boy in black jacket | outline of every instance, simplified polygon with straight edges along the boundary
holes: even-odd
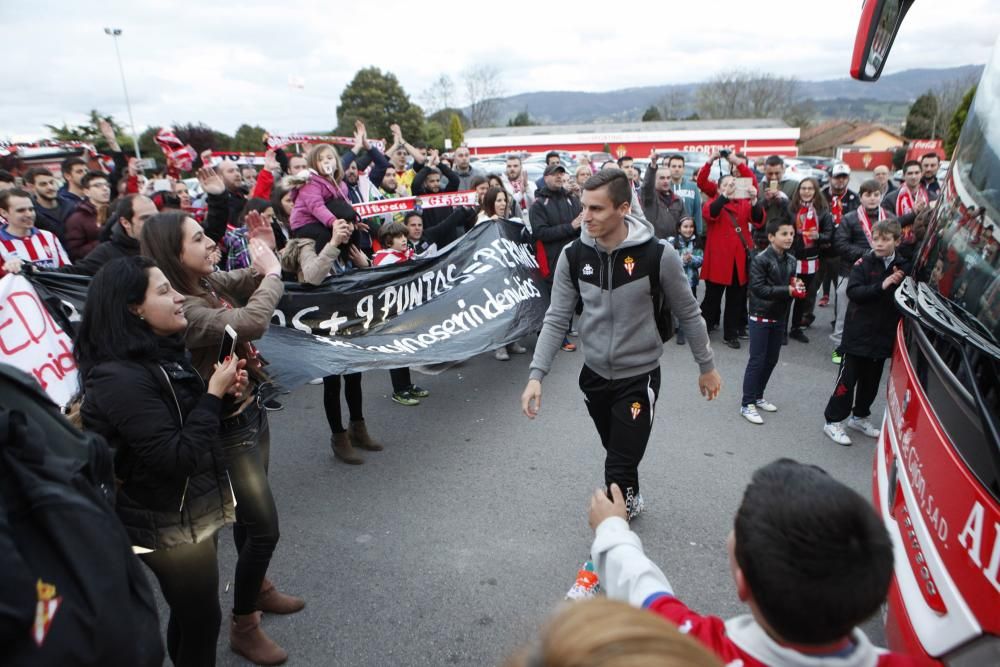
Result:
[[[894,220],[881,220],[872,226],[872,249],[860,258],[852,268],[847,288],[848,306],[841,346],[842,359],[835,389],[826,406],[824,433],[838,444],[847,446],[852,444],[841,422],[849,417],[846,425],[871,437],[879,437],[880,431],[869,422],[870,408],[877,393],[885,361],[892,353],[899,315],[893,302],[894,292],[905,276],[908,265],[896,252],[901,233],[900,224]]]
[[[777,363],[782,343],[789,302],[792,298],[803,298],[806,294],[805,284],[796,276],[796,258],[788,252],[795,238],[795,226],[788,217],[767,221],[769,247],[754,257],[750,270],[749,326],[750,354],[743,381],[743,397],[741,403],[741,415],[752,424],[764,424],[757,409],[774,413],[778,408],[762,397],[770,376]]]

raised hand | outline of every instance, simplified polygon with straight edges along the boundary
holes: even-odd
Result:
[[[215,171],[212,167],[204,166],[198,170],[196,175],[202,189],[206,194],[213,195],[221,195],[225,190],[225,185],[221,177]]]
[[[264,163],[264,169],[268,171],[275,172],[279,170],[280,166],[275,156],[276,154],[274,149],[269,149],[265,152]]]
[[[259,275],[276,274],[280,276],[280,263],[274,252],[263,242],[259,239],[251,239],[249,245],[251,261],[251,265]]]
[[[273,251],[276,247],[276,243],[273,230],[269,223],[265,221],[259,211],[250,211],[245,218],[245,222],[248,232],[248,236],[251,240],[258,239],[263,242]]]

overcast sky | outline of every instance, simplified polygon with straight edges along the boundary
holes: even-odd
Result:
[[[0,109],[0,138],[24,140],[45,136],[44,124],[80,123],[92,107],[125,123],[127,116],[112,38],[102,33],[105,26],[121,27],[120,47],[138,131],[148,126],[200,121],[231,134],[243,121],[279,132],[332,130],[340,94],[358,69],[373,65],[394,73],[415,102],[437,76],[445,72],[458,82],[464,69],[485,62],[499,67],[508,94],[552,89],[598,91],[634,86],[697,82],[731,68],[750,68],[811,80],[846,77],[862,2],[857,0],[747,2],[743,0],[634,0],[620,3],[558,2],[454,3],[386,0],[351,3],[316,0],[224,2],[177,0],[105,0],[99,3],[1,0],[0,19],[8,65],[4,69],[6,95]],[[917,0],[908,15],[884,73],[917,67],[944,67],[986,63],[1000,28],[1000,4],[995,0]],[[301,89],[290,86],[291,79],[305,83]]]

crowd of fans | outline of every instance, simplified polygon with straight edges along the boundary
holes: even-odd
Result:
[[[213,664],[221,619],[215,532],[232,522],[238,552],[229,633],[231,649],[258,664],[281,664],[288,656],[261,628],[261,613],[295,613],[306,601],[279,591],[266,575],[279,534],[278,512],[268,483],[269,411],[282,409],[254,343],[264,334],[287,281],[316,284],[353,272],[400,262],[453,241],[476,225],[502,218],[522,224],[535,246],[542,276],[550,283],[562,247],[579,236],[584,217],[579,193],[598,170],[621,169],[632,186],[631,211],[677,252],[695,297],[704,280],[701,312],[710,332],[721,327],[722,341],[735,350],[748,340],[750,350],[740,410],[749,423],[763,423],[760,411],[775,411],[763,393],[783,344],[807,344],[820,308],[830,308],[834,360],[841,369],[823,429],[835,443],[850,444],[841,422],[872,437],[879,434],[867,419],[887,352],[883,324],[874,325],[872,309],[883,308],[919,242],[930,207],[939,194],[936,155],[904,164],[904,182],[895,190],[879,175],[852,192],[846,165],[834,166],[829,186],[785,179],[783,158],[771,155],[757,172],[743,155],[719,151],[688,181],[683,156],[653,153],[644,175],[629,157],[603,164],[566,165],[555,150],[547,155],[543,177],[531,183],[520,157],[508,156],[503,173],[481,173],[463,146],[448,156],[410,144],[394,124],[390,147],[383,154],[357,121],[353,145],[341,153],[329,143],[306,146],[300,154],[268,148],[263,170],[201,155],[195,167],[200,193],[167,173],[148,178],[118,151],[112,173],[91,169],[81,157],[63,161],[60,180],[44,168],[0,177],[2,272],[51,271],[94,276],[74,348],[82,378],[80,413],[84,427],[104,435],[116,452],[118,511],[136,551],[157,578],[170,609],[166,648],[175,665]],[[873,650],[855,626],[876,610],[886,593],[892,553],[870,507],[815,469],[783,461],[757,472],[739,511],[730,549],[737,588],[754,613],[737,632],[684,608],[625,522],[619,491],[595,498],[591,510],[596,570],[610,595],[652,610],[716,652],[716,658],[663,623],[622,606],[587,602],[562,614],[514,664],[584,664],[570,655],[601,650],[664,658],[654,664],[716,664],[765,652],[768,664],[797,664],[804,654],[855,659],[835,664],[868,664]],[[347,464],[363,464],[361,452],[383,449],[366,427],[360,373],[321,378],[333,456]],[[467,189],[478,192],[478,206],[425,208],[360,219],[353,204]],[[766,572],[791,554],[815,559],[823,584]],[[391,370],[392,401],[413,407],[430,392],[414,384],[406,367]],[[869,546],[833,575],[821,564],[848,561],[831,550],[856,539]],[[826,502],[845,535],[820,534],[811,524]],[[838,618],[805,622],[811,611],[839,607]],[[495,350],[498,361],[528,350],[518,342]],[[237,347],[219,359],[219,341],[235,331]],[[605,638],[584,637],[597,622],[610,629]],[[561,349],[576,350],[572,321]],[[767,507],[809,507],[793,517]],[[794,531],[810,548],[783,543]],[[594,664],[652,664],[623,659]],[[341,386],[348,406],[347,423],[341,411]]]

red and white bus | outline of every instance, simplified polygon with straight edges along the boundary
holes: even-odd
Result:
[[[887,387],[887,407],[873,467],[874,502],[885,520],[895,546],[895,574],[884,616],[889,647],[933,663],[954,666],[1000,665],[1000,367],[1000,252],[997,225],[1000,220],[1000,41],[984,71],[923,242],[917,254],[913,274],[898,290],[896,300],[902,314]],[[911,0],[866,0],[852,63],[852,77],[876,81]]]

